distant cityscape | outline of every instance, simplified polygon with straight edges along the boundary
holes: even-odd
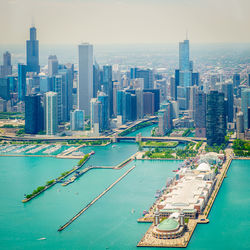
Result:
[[[115,129],[144,118],[155,117],[158,121],[158,126],[152,132],[152,136],[180,136],[178,129],[194,129],[195,137],[206,138],[209,146],[224,144],[227,131],[234,133],[236,138],[243,139],[250,139],[250,76],[247,65],[236,72],[224,75],[220,70],[212,69],[202,70],[202,74],[198,71],[194,71],[195,62],[191,60],[188,38],[179,44],[179,68],[170,74],[162,73],[157,68],[139,67],[132,66],[127,70],[119,70],[119,64],[99,66],[94,57],[94,48],[92,44],[84,43],[78,45],[78,64],[69,63],[60,65],[56,55],[49,55],[47,67],[39,67],[39,42],[37,38],[37,31],[35,27],[30,27],[30,39],[26,41],[26,64],[18,63],[17,72],[12,72],[11,51],[6,51],[3,55],[3,63],[1,67],[0,90],[0,112],[16,112],[25,114],[25,128],[18,133],[22,134],[56,136],[95,136],[115,134]]]

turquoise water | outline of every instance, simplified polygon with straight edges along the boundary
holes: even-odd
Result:
[[[158,125],[155,124],[154,125],[148,126],[137,130],[126,135],[127,136],[135,136],[139,133],[143,134],[141,135],[146,137],[148,136],[149,138],[151,135],[151,130]]]
[[[140,224],[136,222],[144,209],[148,209],[154,201],[155,191],[163,187],[167,178],[174,175],[172,171],[181,161],[146,161],[138,160],[130,163],[123,170],[91,170],[72,184],[65,187],[58,184],[53,187],[37,198],[26,204],[21,203],[24,194],[64,171],[71,168],[77,161],[63,159],[46,158],[0,157],[0,196],[2,201],[0,208],[0,249],[137,249],[136,245],[148,228],[150,224]],[[249,209],[250,205],[250,191],[248,170],[250,161],[235,160],[229,168],[228,175],[224,182],[209,216],[210,223],[206,225],[198,225],[187,249],[250,249],[250,243],[248,239],[250,231]],[[135,163],[137,167],[66,229],[58,234],[57,229],[119,177]],[[99,165],[101,155],[107,165],[113,165],[129,150],[131,155],[137,147],[125,142],[126,150],[122,149],[116,151],[108,150],[112,153],[107,156],[107,151],[98,152],[107,147],[95,147],[96,154],[92,158],[93,164]],[[44,241],[36,240],[42,237],[46,237]],[[112,154],[117,155],[111,158]]]
[[[84,152],[85,154],[90,152],[93,151],[95,152],[95,155],[91,156],[90,160],[86,163],[86,166],[90,165],[101,166],[113,166],[118,164],[125,160],[135,153],[137,152],[138,146],[136,143],[128,142],[123,142],[119,143],[116,143],[110,144],[106,146],[90,146],[84,147],[78,150]]]

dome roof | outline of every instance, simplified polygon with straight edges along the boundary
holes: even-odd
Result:
[[[159,230],[164,231],[169,231],[177,229],[179,227],[179,223],[175,220],[171,218],[170,218],[163,220],[157,227]]]
[[[200,164],[197,168],[197,170],[202,171],[210,171],[211,169],[209,165],[209,164],[203,162],[203,163]]]

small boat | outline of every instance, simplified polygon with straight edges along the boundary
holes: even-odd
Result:
[[[143,210],[143,216],[144,216],[149,213],[147,210]]]
[[[178,170],[174,170],[171,172],[178,172]]]
[[[159,198],[161,195],[161,191],[159,190],[157,190],[155,196],[155,198]]]
[[[112,149],[113,148],[117,147],[117,145],[112,145]]]
[[[132,214],[135,213],[135,209],[132,209],[131,212]]]
[[[91,150],[90,155],[94,155],[95,153],[96,152],[92,151]]]
[[[40,238],[36,240],[46,240],[46,238],[44,237]]]

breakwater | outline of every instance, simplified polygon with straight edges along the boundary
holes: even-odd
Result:
[[[135,168],[135,165],[128,170],[120,177],[113,183],[100,194],[93,200],[81,210],[73,217],[71,219],[58,229],[59,232],[64,230],[67,227],[74,221],[89,208],[98,200],[105,194],[120,181],[130,172]]]

